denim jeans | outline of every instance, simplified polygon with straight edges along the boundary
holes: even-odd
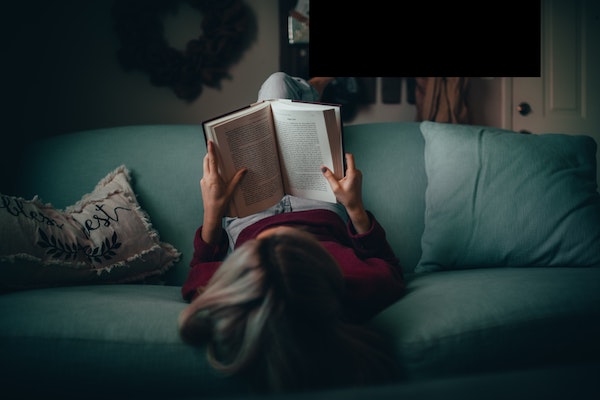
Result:
[[[287,99],[307,101],[319,101],[320,96],[317,90],[305,80],[298,77],[294,77],[282,72],[275,72],[268,77],[263,83],[258,93],[258,97],[257,101],[273,99]]]

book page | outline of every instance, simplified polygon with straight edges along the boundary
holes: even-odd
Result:
[[[298,107],[292,102],[273,102],[272,106],[277,136],[277,143],[280,154],[284,185],[287,193],[295,196],[331,202],[336,202],[335,196],[332,191],[329,184],[320,171],[321,164],[330,168],[339,179],[343,174],[343,156],[341,148],[335,151],[337,155],[333,156],[327,129],[332,128],[331,124],[337,125],[334,107],[313,107],[306,103]],[[337,132],[338,137],[341,142],[341,132]]]
[[[340,179],[345,175],[345,163],[341,115],[341,109],[339,104],[320,103],[286,99],[278,99],[277,102],[286,104],[291,109],[329,110],[333,108],[334,114],[329,111],[324,113],[325,123],[331,151],[333,166],[332,170],[335,176]]]
[[[230,180],[240,168],[247,167],[248,171],[235,192],[229,215],[241,217],[253,214],[269,207],[279,201],[284,194],[275,138],[273,132],[274,128],[270,108],[267,103],[258,107],[252,112],[245,111],[242,117],[230,120],[219,118],[215,124],[207,124],[204,128],[207,139],[214,141],[220,160],[220,172],[225,180]]]

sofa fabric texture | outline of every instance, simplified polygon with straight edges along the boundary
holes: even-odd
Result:
[[[468,392],[475,382],[494,382],[505,389],[532,376],[532,382],[542,382],[545,375],[555,380],[558,371],[566,371],[565,390],[581,388],[580,377],[600,374],[600,269],[597,264],[599,205],[593,139],[559,134],[525,139],[526,135],[480,127],[431,123],[404,122],[351,125],[344,127],[345,147],[363,173],[364,205],[380,219],[406,275],[407,294],[368,323],[389,339],[403,373],[395,388],[366,388],[372,399],[392,391],[410,399],[416,384],[423,399],[423,388],[450,387],[439,382],[455,382],[456,398]],[[20,168],[18,193],[1,193],[23,199],[41,198],[56,210],[66,210],[122,166],[136,201],[160,239],[181,254],[173,264],[151,282],[104,283],[92,282],[18,290],[0,295],[0,384],[6,391],[15,390],[24,398],[39,396],[117,398],[252,398],[241,381],[217,374],[207,363],[205,348],[192,348],[181,341],[177,329],[177,316],[186,306],[180,293],[192,255],[194,234],[203,219],[199,183],[206,146],[200,125],[156,125],[122,127],[78,132],[40,140],[31,146]]]
[[[550,266],[575,267],[600,266],[600,199],[596,183],[596,143],[591,137],[582,135],[550,134],[527,135],[501,129],[436,123],[425,121],[420,125],[425,141],[424,159],[428,182],[426,193],[425,229],[422,238],[422,255],[415,271],[420,272],[459,268]]]

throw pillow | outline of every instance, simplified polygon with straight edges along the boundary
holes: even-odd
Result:
[[[600,266],[600,200],[596,180],[596,143],[593,138],[583,135],[552,134],[526,135],[503,129],[423,121],[420,126],[425,142],[425,166],[427,177],[425,226],[421,241],[423,254],[414,272],[428,272],[446,269],[488,267],[555,266],[574,267]]]
[[[84,196],[75,204],[63,210],[55,209],[52,205],[43,203],[37,196],[30,200],[0,194],[0,288],[4,291],[62,285],[99,283],[118,283],[140,281],[164,273],[180,259],[180,253],[171,244],[161,242],[157,231],[152,228],[149,217],[141,208],[131,187],[130,174],[125,166],[120,166],[100,181],[92,192]]]

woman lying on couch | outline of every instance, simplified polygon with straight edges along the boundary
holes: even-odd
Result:
[[[396,257],[386,239],[385,232],[374,216],[364,208],[362,197],[362,172],[356,168],[352,154],[346,154],[347,170],[344,178],[337,180],[328,168],[323,167],[322,172],[335,193],[338,203],[334,204],[286,196],[275,206],[263,212],[243,218],[226,218],[225,214],[233,192],[244,176],[246,169],[241,169],[230,182],[224,182],[218,171],[218,159],[212,142],[208,142],[206,155],[203,161],[203,176],[200,182],[204,209],[204,220],[194,239],[195,250],[188,278],[182,288],[183,298],[191,303],[180,315],[179,325],[182,338],[192,345],[207,345],[210,364],[218,370],[246,378],[259,391],[301,390],[385,382],[395,376],[396,370],[382,339],[361,324],[401,297],[404,287],[402,272]]]

